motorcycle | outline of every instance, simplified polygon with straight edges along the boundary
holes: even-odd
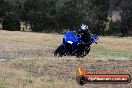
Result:
[[[95,34],[89,33],[91,34],[87,36],[89,39],[88,43],[84,42],[82,39],[82,35],[80,34],[76,31],[71,31],[69,32],[68,32],[64,35],[63,42],[55,51],[54,54],[54,56],[58,56],[60,57],[69,55],[79,57],[79,58],[82,57],[82,58],[86,56],[89,52],[92,44],[96,43],[97,45],[97,41],[99,38],[99,36]]]

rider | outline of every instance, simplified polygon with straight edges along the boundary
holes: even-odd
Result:
[[[78,33],[80,34],[83,42],[89,44],[90,40],[90,36],[91,38],[89,28],[85,23],[84,25],[82,22],[81,27],[81,28]]]
[[[78,32],[79,36],[81,36],[81,40],[84,42],[79,44],[81,45],[78,46],[80,52],[79,52],[82,56],[86,55],[87,52],[88,54],[89,50],[89,47],[88,50],[85,46],[90,46],[90,44],[91,34],[87,25],[85,24],[81,24],[80,29]],[[86,48],[86,52],[84,55],[83,51],[84,53],[85,47]]]

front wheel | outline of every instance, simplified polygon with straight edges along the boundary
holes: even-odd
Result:
[[[62,57],[65,53],[64,49],[64,45],[61,45],[55,50],[54,55],[55,56]]]
[[[84,56],[86,56],[90,51],[90,46],[89,48],[85,48],[85,50],[84,53],[85,51]]]
[[[79,58],[84,58],[84,56],[83,52],[77,52],[76,57]]]

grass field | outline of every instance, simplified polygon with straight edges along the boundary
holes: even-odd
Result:
[[[68,57],[57,58],[53,56],[53,53],[56,48],[61,44],[63,35],[55,34],[32,33],[30,32],[13,32],[0,30],[0,84],[0,88],[132,88],[132,83],[126,84],[87,84],[83,86],[81,86],[77,84],[75,79],[76,75],[76,71],[79,66],[81,66],[85,69],[86,69],[88,73],[93,74],[118,74],[116,73],[123,74],[130,74],[132,77],[132,37],[125,37],[123,38],[110,36],[108,37],[103,37],[101,36],[99,41],[97,45],[92,45],[92,47],[90,53],[84,58],[77,58],[68,56]]]

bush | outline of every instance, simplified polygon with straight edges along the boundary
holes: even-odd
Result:
[[[121,22],[117,21],[118,22],[113,22],[111,21],[109,25],[109,30],[106,31],[107,36],[108,35],[111,34],[115,34],[120,33],[121,27]]]
[[[3,30],[16,31],[20,31],[20,21],[19,21],[17,16],[13,14],[10,14],[6,15],[4,19],[2,24],[3,26]]]

